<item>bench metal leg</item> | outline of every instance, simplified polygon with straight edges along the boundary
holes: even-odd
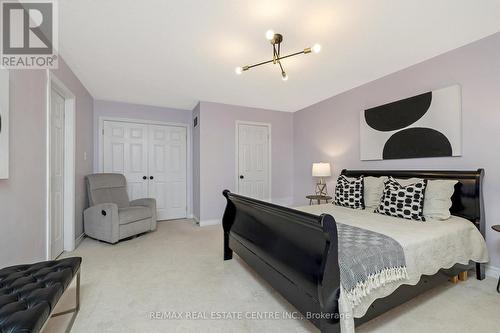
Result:
[[[500,293],[500,277],[499,277],[497,285],[497,292]]]
[[[75,307],[72,309],[68,310],[57,313],[51,315],[51,318],[71,313],[73,313],[73,314],[69,323],[65,331],[67,333],[69,333],[71,330],[75,320],[80,308],[80,270],[78,270],[76,277],[76,288]]]
[[[485,278],[485,269],[484,264],[478,263],[476,263],[476,276],[478,280],[484,280]]]

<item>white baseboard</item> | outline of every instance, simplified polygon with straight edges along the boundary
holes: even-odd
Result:
[[[83,240],[85,236],[85,234],[83,233],[75,239],[75,250],[78,247]]]
[[[211,220],[207,220],[199,221],[198,219],[197,223],[198,223],[200,227],[212,225],[217,225],[222,223],[222,220],[220,219],[209,219]]]
[[[489,277],[495,278],[495,279],[499,278],[500,274],[500,268],[492,266],[488,264],[486,265],[485,266],[485,275]]]
[[[192,217],[200,227],[212,225],[217,225],[222,224],[222,219],[216,219],[200,220],[199,217],[193,215],[193,217]],[[284,206],[291,206],[293,203],[293,197],[288,197],[284,198],[275,198],[271,200],[272,203]]]

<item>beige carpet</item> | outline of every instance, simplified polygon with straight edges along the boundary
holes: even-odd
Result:
[[[284,312],[296,310],[254,273],[238,258],[226,262],[222,261],[222,226],[196,227],[191,220],[159,222],[157,231],[113,246],[90,239],[85,239],[75,252],[64,256],[77,255],[83,257],[81,286],[81,309],[73,328],[72,333],[103,332],[258,332],[319,332],[313,325],[306,321],[294,319],[257,319],[257,312],[266,312],[268,316],[280,316]],[[466,282],[455,285],[448,284],[431,291],[359,327],[357,333],[380,332],[498,332],[500,325],[500,295],[495,292],[496,280],[488,279],[481,281],[471,278]],[[64,332],[64,326],[69,316],[51,319],[45,332]],[[74,289],[70,289],[58,308],[64,310],[72,305]],[[235,312],[232,319],[221,320],[214,317],[229,316],[229,312]],[[170,313],[172,318],[181,315],[183,319],[166,319],[164,313]],[[151,319],[151,312],[160,312],[155,319]],[[196,320],[185,319],[189,312],[192,317],[197,316]],[[247,319],[236,319],[239,312]]]

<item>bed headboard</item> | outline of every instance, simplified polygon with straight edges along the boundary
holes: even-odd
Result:
[[[411,178],[413,177],[427,179],[451,179],[459,181],[455,187],[455,191],[452,197],[452,206],[450,210],[453,215],[465,218],[473,222],[484,236],[485,228],[485,222],[484,207],[482,189],[482,182],[484,175],[484,169],[479,169],[475,171],[443,171],[445,170],[429,171],[401,170],[349,170],[345,169],[340,173],[348,177],[371,176],[379,177],[380,176],[391,176],[397,178]]]

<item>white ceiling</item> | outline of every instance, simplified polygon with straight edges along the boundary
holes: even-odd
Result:
[[[295,111],[352,88],[499,31],[500,27],[500,0],[308,0],[180,0],[176,1],[156,0],[60,0],[60,53],[95,98],[192,110],[199,100],[265,108],[286,111]],[[286,53],[300,50],[318,41],[322,46],[322,53],[299,56],[283,62],[289,77],[287,82],[282,82],[279,70],[271,65],[259,67],[237,76],[234,72],[234,67],[271,59],[271,48],[263,34],[270,28],[285,35],[281,51]]]

